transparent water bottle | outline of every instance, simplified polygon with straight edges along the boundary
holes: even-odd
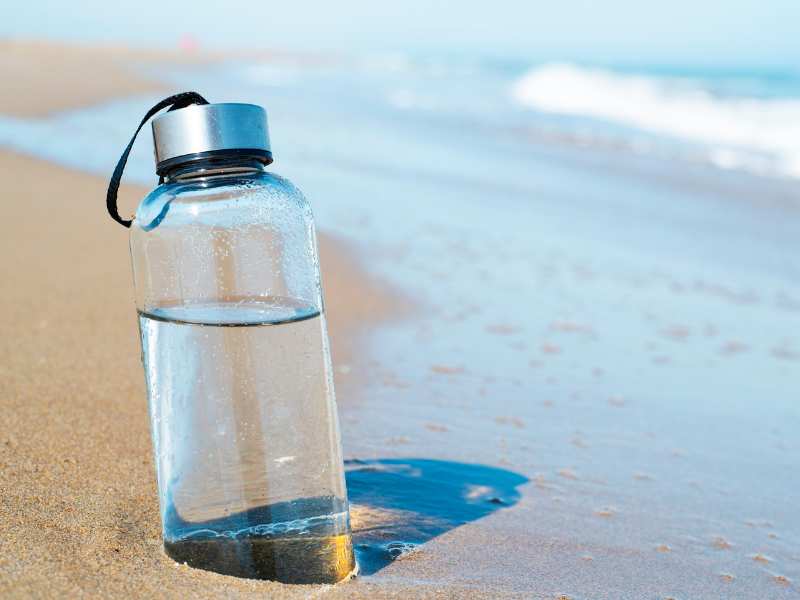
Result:
[[[265,110],[249,104],[183,104],[152,121],[157,167],[163,182],[142,200],[132,224],[130,240],[156,464],[165,551],[175,560],[224,574],[297,583],[330,583],[345,579],[355,569],[314,226],[310,206],[294,184],[265,170],[271,159]]]

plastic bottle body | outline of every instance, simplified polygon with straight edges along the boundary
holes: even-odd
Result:
[[[292,582],[335,582],[354,571],[345,483],[313,221],[308,203],[292,184],[240,159],[221,164],[190,166],[143,199],[131,230],[131,246],[166,552],[177,560],[222,573]]]

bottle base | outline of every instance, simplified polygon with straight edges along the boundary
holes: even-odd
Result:
[[[176,561],[197,568],[237,577],[267,580],[293,584],[333,584],[352,577],[355,573],[356,567],[350,533],[322,537],[270,538],[251,536],[228,538],[193,539],[164,542],[165,553]]]

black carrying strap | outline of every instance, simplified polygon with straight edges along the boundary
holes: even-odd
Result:
[[[180,109],[195,104],[201,105],[208,104],[208,101],[196,92],[191,91],[173,95],[160,101],[148,111],[142,120],[119,160],[110,179],[106,200],[108,213],[117,223],[129,228],[133,220],[125,220],[119,214],[117,204],[117,196],[123,172],[137,135],[148,120],[161,110],[168,107],[170,111]]]

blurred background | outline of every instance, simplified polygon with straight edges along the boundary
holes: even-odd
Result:
[[[238,3],[141,1],[117,4],[90,1],[5,3],[0,64],[6,71],[0,102],[0,146],[96,176],[100,191],[72,198],[73,229],[58,233],[90,240],[100,234],[121,247],[124,233],[103,216],[102,187],[141,117],[156,101],[175,91],[195,89],[211,100],[262,103],[269,113],[275,171],[292,179],[310,198],[324,239],[323,262],[342,247],[359,265],[355,275],[330,258],[325,266],[346,457],[361,460],[411,457],[491,466],[527,480],[511,502],[485,482],[469,503],[495,498],[501,509],[430,541],[389,522],[370,551],[386,554],[386,539],[424,545],[425,561],[398,561],[365,579],[379,585],[449,585],[453,595],[491,584],[494,594],[568,593],[577,597],[790,598],[800,578],[800,491],[792,475],[800,463],[800,283],[798,182],[800,177],[800,3],[788,0],[550,2],[262,2]],[[132,156],[125,179],[149,187],[155,184],[149,131],[144,129]],[[447,504],[427,487],[400,472],[411,496]],[[35,226],[18,225],[28,237],[43,237]],[[128,335],[136,341],[132,300]],[[133,193],[121,213],[134,212]],[[424,503],[404,508],[425,513]]]
[[[547,138],[558,143],[700,162],[767,175],[797,177],[800,173],[797,144],[800,42],[794,32],[800,9],[788,0],[755,1],[642,3],[624,0],[596,3],[572,0],[557,4],[514,2],[408,2],[398,5],[351,0],[341,2],[247,3],[231,8],[206,1],[163,3],[148,0],[111,7],[100,1],[88,0],[77,9],[61,2],[14,3],[0,27],[0,34],[9,37],[134,46],[143,49],[181,49],[187,52],[237,51],[238,78],[226,67],[230,85],[295,87],[310,83],[285,64],[281,67],[249,68],[248,63],[266,51],[285,55],[282,62],[314,63],[316,88],[306,90],[333,103],[333,109],[365,107],[428,114],[428,118],[464,119],[513,134]],[[357,78],[357,86],[321,76],[338,68]],[[79,75],[93,77],[89,63]],[[342,85],[354,97],[342,96]]]

